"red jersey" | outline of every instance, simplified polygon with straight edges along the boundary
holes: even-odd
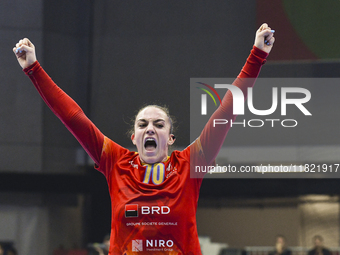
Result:
[[[24,70],[31,80],[46,103],[76,138],[94,161],[97,169],[105,175],[108,183],[111,200],[112,212],[110,248],[109,255],[134,254],[140,255],[147,254],[201,254],[196,225],[196,210],[202,178],[190,178],[190,163],[194,165],[208,165],[212,164],[219,150],[230,127],[229,125],[218,125],[222,127],[212,128],[212,119],[237,118],[232,113],[232,95],[229,90],[224,97],[222,103],[214,113],[203,130],[199,138],[183,151],[174,151],[166,161],[153,164],[142,164],[138,153],[127,150],[103,135],[98,129],[86,116],[79,106],[64,92],[58,87],[44,71],[37,61],[29,67]],[[233,84],[241,89],[246,97],[248,87],[252,86],[268,54],[254,47],[240,74]]]
[[[174,151],[168,159],[164,162],[152,164],[142,164],[138,154],[130,151],[118,145],[111,140],[105,137],[103,149],[98,170],[104,173],[108,182],[112,206],[112,225],[110,251],[114,254],[200,254],[200,249],[196,225],[196,210],[200,187],[202,179],[190,178],[190,148],[194,147],[198,148],[199,140],[182,151]]]

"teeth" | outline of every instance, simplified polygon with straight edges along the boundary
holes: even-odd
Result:
[[[149,145],[147,146],[153,146],[157,147],[157,144],[155,138],[149,137],[150,138],[146,138],[144,143],[144,147],[145,146]]]
[[[153,138],[148,138],[144,141],[155,141],[155,139]]]

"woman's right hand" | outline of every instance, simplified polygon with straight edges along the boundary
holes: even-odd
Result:
[[[31,41],[29,39],[25,38],[21,40],[20,40],[13,49],[13,53],[14,52],[21,67],[24,69],[28,67],[33,64],[36,60],[35,48]]]

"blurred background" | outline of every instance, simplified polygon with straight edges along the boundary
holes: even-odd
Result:
[[[0,81],[0,244],[6,247],[14,246],[20,255],[58,254],[54,250],[65,251],[86,250],[88,244],[102,242],[105,235],[110,232],[110,202],[105,177],[93,169],[93,165],[75,139],[45,105],[28,78],[24,75],[11,49],[22,38],[27,37],[35,44],[38,60],[56,83],[74,99],[104,134],[123,146],[132,148],[132,143],[126,133],[138,108],[147,103],[166,104],[177,119],[176,145],[179,150],[190,144],[190,116],[189,85],[191,77],[237,77],[252,47],[256,30],[265,21],[275,30],[275,46],[259,77],[278,77],[339,78],[340,63],[340,0],[287,0],[267,1],[263,0],[169,1],[145,0],[141,1],[79,0],[0,0],[0,56],[1,62]],[[235,254],[254,249],[249,247],[274,247],[276,235],[281,234],[286,237],[288,246],[312,248],[312,237],[317,234],[322,235],[326,246],[336,248],[340,246],[339,203],[340,186],[338,179],[208,179],[203,182],[197,214],[198,231],[202,241],[203,254],[223,253],[222,247],[237,248],[224,251]],[[317,134],[313,145],[326,146],[325,154],[333,153],[324,163],[335,163],[340,157],[339,122],[339,103],[336,97],[340,94],[340,86],[331,91],[323,91],[324,101],[334,106],[328,115],[330,128],[328,132]],[[259,144],[255,138],[242,144],[241,150],[248,150]],[[230,145],[239,148],[235,137]],[[318,161],[319,153],[312,156]]]

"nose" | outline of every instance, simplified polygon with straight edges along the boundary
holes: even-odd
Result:
[[[147,127],[146,132],[148,134],[154,134],[155,132],[154,126],[153,123],[150,122]]]

